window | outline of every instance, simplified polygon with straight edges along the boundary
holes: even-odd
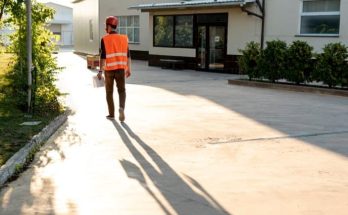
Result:
[[[193,15],[179,15],[175,16],[154,16],[154,46],[161,47],[182,47],[189,48],[193,47]]]
[[[172,47],[173,45],[173,40],[174,36],[173,31],[174,17],[172,16],[155,16],[154,21],[154,44],[155,46]]]
[[[93,22],[91,18],[89,21],[89,37],[90,41],[93,41]]]
[[[193,45],[193,16],[176,16],[175,25],[175,46],[180,47],[192,47]]]
[[[124,34],[127,35],[130,43],[139,43],[140,41],[140,27],[139,16],[120,16],[118,17],[119,21],[118,30],[120,34]]]
[[[339,35],[340,15],[340,0],[303,0],[302,10],[301,17],[300,34],[303,35]]]

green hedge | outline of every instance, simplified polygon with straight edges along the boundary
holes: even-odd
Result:
[[[266,42],[267,46],[261,53],[261,57],[260,59],[259,66],[261,74],[262,77],[274,82],[277,80],[282,79],[285,73],[286,65],[286,59],[287,45],[285,42],[278,40],[273,40],[275,41],[270,41]]]
[[[315,69],[313,73],[313,78],[318,81],[321,81],[326,84],[330,87],[333,87],[337,85],[347,86],[347,81],[348,65],[346,60],[348,56],[347,47],[340,43],[332,43],[325,46],[322,53],[317,55],[317,61]]]
[[[294,83],[298,84],[311,81],[310,74],[312,73],[313,67],[313,61],[312,56],[313,58],[312,50],[313,52],[313,47],[309,46],[307,42],[301,41],[294,41],[290,46],[287,51],[287,67],[285,71],[285,79],[291,82],[296,82]]]
[[[260,45],[255,42],[251,42],[246,45],[245,49],[239,50],[242,54],[238,60],[241,72],[248,75],[250,79],[265,79],[274,82],[281,79],[298,84],[314,81],[322,82],[330,87],[339,86],[344,87],[348,87],[348,65],[347,61],[348,55],[348,48],[344,45],[340,43],[330,43],[325,46],[322,53],[318,54],[313,53],[313,47],[304,41],[295,41],[289,46],[283,41],[277,40],[266,42],[266,47],[264,50],[260,50]]]
[[[250,80],[255,78],[259,78],[260,74],[259,70],[257,66],[259,61],[261,49],[260,48],[260,44],[259,44],[255,42],[251,42],[249,43],[248,43],[245,49],[246,50],[239,50],[242,54],[239,58],[238,60],[240,69],[242,74],[247,74]]]

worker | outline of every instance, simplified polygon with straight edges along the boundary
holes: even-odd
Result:
[[[105,117],[110,120],[114,120],[115,115],[115,111],[113,97],[114,80],[115,80],[118,92],[119,100],[119,119],[122,123],[125,119],[125,106],[126,98],[125,77],[129,77],[131,74],[131,69],[130,54],[128,46],[128,39],[126,35],[122,35],[117,33],[118,20],[115,16],[110,16],[106,18],[106,35],[101,39],[100,62],[100,69],[97,76],[101,80],[104,69],[106,96],[109,114]]]

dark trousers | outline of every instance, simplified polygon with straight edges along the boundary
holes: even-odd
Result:
[[[122,69],[119,70],[105,71],[105,80],[106,98],[108,106],[109,114],[110,116],[114,116],[115,111],[114,109],[113,92],[114,84],[114,80],[115,80],[118,92],[119,98],[119,107],[124,109],[125,107],[126,96],[125,81],[125,71]]]

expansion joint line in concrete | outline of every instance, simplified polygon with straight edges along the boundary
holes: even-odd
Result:
[[[330,135],[341,134],[348,134],[348,130],[344,130],[346,131],[334,131],[330,132],[314,133],[307,134],[291,135],[275,137],[265,138],[244,139],[239,139],[224,141],[211,142],[208,144],[223,144],[236,143],[249,142],[258,141],[277,140],[282,139],[301,138],[311,137],[320,136]]]

